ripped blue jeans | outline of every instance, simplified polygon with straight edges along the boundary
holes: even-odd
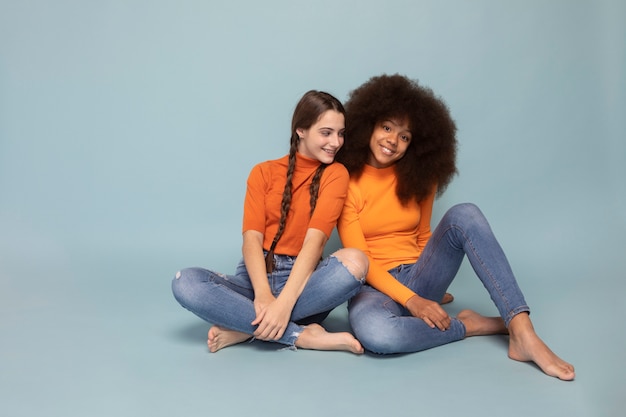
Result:
[[[234,275],[227,275],[200,268],[190,268],[179,271],[172,282],[172,290],[175,298],[183,307],[210,323],[252,335],[257,328],[250,324],[256,317],[253,301],[254,291],[246,268],[242,258],[237,267]],[[335,257],[331,255],[320,262],[308,281],[292,311],[291,319],[282,337],[275,342],[292,347],[305,327],[302,323],[315,321],[315,316],[322,320],[328,312],[346,301],[356,294],[363,285],[364,279],[357,278]],[[278,296],[284,287],[293,267],[296,257],[283,255],[275,255],[275,269],[268,276],[270,287],[274,296]]]

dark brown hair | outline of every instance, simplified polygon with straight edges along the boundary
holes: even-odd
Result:
[[[296,154],[300,139],[296,131],[298,129],[307,129],[317,122],[323,113],[329,110],[333,110],[345,115],[345,110],[340,101],[330,94],[321,91],[311,90],[304,94],[296,106],[292,118],[288,169],[286,177],[286,184],[283,193],[281,205],[281,215],[277,232],[274,238],[271,246],[266,256],[266,268],[268,273],[272,272],[273,268],[273,256],[276,245],[283,233],[285,228],[287,216],[289,212],[292,195],[292,179],[296,163]],[[310,215],[314,212],[317,200],[321,176],[327,164],[320,164],[315,173],[310,186]]]
[[[391,118],[408,120],[412,138],[406,153],[395,165],[398,180],[396,194],[401,202],[405,204],[414,199],[418,202],[424,199],[432,190],[433,186],[437,186],[438,194],[442,194],[456,172],[456,126],[450,115],[446,104],[429,89],[404,76],[396,74],[373,77],[358,88],[352,91],[346,104],[346,142],[336,156],[336,160],[344,164],[352,176],[360,177],[370,154],[370,141],[375,125],[380,122]]]

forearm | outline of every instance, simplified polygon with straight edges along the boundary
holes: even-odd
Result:
[[[313,272],[316,268],[322,255],[327,238],[325,234],[319,230],[315,229],[309,229],[306,235],[301,249],[297,257],[292,270],[283,290],[277,299],[288,304],[290,308],[293,308]]]
[[[249,230],[244,232],[242,250],[244,262],[250,278],[251,283],[254,289],[255,297],[268,296],[272,294],[267,277],[265,262],[262,244],[263,240],[263,236],[260,232]]]
[[[374,260],[370,259],[369,270],[366,279],[367,284],[375,288],[379,291],[387,295],[395,301],[405,306],[408,300],[416,294],[413,291],[401,283],[392,275],[377,264]]]

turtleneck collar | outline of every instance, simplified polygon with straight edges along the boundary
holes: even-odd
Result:
[[[385,168],[376,168],[370,165],[366,164],[365,163],[363,173],[371,176],[383,178],[384,177],[395,176],[395,164]]]
[[[300,167],[304,169],[313,168],[317,168],[321,163],[319,160],[310,158],[303,155],[299,152],[296,152],[296,166]]]

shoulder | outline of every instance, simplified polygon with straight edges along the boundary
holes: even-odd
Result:
[[[277,159],[267,160],[256,164],[253,168],[254,169],[264,170],[271,169],[279,167],[284,167],[288,165],[288,155],[283,156]]]
[[[349,178],[349,174],[347,170],[344,165],[338,162],[334,162],[327,166],[323,175],[329,178],[346,178],[346,183]]]
[[[323,187],[331,186],[340,188],[345,191],[347,189],[350,178],[347,170],[341,163],[335,162],[326,167],[319,184]]]
[[[286,169],[288,162],[288,156],[284,156],[277,159],[263,161],[254,165],[250,172],[250,176],[270,177],[273,173],[277,171]]]

